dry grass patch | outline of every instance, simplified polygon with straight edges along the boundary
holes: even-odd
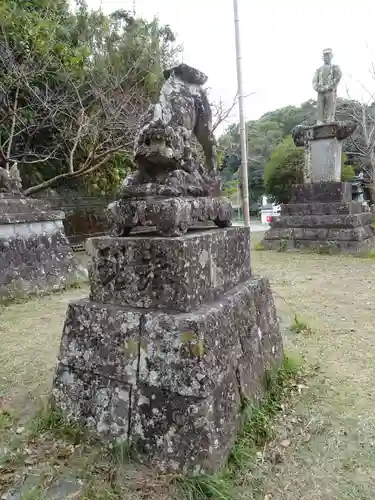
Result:
[[[375,339],[374,335],[375,303],[373,296],[375,285],[375,263],[373,259],[306,254],[263,252],[253,252],[253,268],[257,274],[269,277],[273,288],[278,311],[282,318],[292,317],[297,310],[299,320],[312,331],[312,335],[292,333],[285,338],[285,346],[293,352],[302,353],[308,363],[315,368],[315,376],[287,408],[278,423],[278,438],[268,445],[270,451],[285,439],[290,443],[278,465],[266,459],[261,473],[266,479],[264,494],[268,494],[270,499],[295,500],[347,500],[352,499],[369,500],[375,497],[375,395],[373,388],[375,377]]]

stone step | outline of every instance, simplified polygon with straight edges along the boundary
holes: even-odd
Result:
[[[366,211],[363,203],[353,201],[345,203],[340,202],[324,203],[319,202],[311,203],[294,203],[286,204],[281,206],[281,216],[294,215],[344,215],[365,213]]]
[[[271,221],[271,228],[320,228],[329,229],[333,228],[348,229],[362,226],[371,225],[373,216],[370,211],[358,214],[346,214],[324,215],[317,214],[307,215],[284,215],[277,218],[273,218]]]

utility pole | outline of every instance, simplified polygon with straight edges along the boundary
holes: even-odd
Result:
[[[242,61],[239,22],[238,0],[233,0],[235,33],[236,57],[237,67],[238,97],[240,132],[241,161],[242,181],[242,204],[245,227],[250,227],[249,200],[248,183],[247,147],[246,125],[244,109],[244,98],[242,72]]]

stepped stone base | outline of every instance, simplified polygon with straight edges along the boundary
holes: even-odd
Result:
[[[53,210],[41,200],[30,199],[19,196],[15,196],[0,194],[0,299],[10,299],[37,293],[59,289],[87,278],[87,272],[78,265],[64,233],[63,223],[64,213],[59,211]]]
[[[162,472],[205,473],[218,471],[226,461],[235,440],[240,423],[241,405],[245,399],[256,402],[264,393],[265,372],[279,366],[283,358],[282,341],[271,291],[267,280],[252,276],[249,261],[249,231],[246,227],[224,230],[212,230],[177,238],[98,238],[88,243],[93,259],[91,274],[92,300],[82,300],[70,304],[63,332],[57,369],[53,385],[53,403],[70,420],[85,425],[102,441],[116,440],[134,445],[143,462]],[[111,261],[120,273],[104,284],[99,277],[100,269],[107,273]],[[172,301],[161,290],[169,282]],[[159,281],[157,269],[165,269],[165,282]],[[127,275],[123,289],[116,279]],[[134,288],[129,281],[132,267]]]
[[[296,186],[291,204],[282,206],[280,218],[271,221],[271,227],[266,233],[262,243],[265,249],[282,251],[307,249],[320,252],[343,252],[355,254],[365,253],[375,246],[375,231],[372,225],[372,214],[361,202],[353,202],[351,198],[351,187],[349,183],[335,182],[331,183],[318,183]]]

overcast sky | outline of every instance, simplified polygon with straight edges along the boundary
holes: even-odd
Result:
[[[338,95],[347,96],[347,87],[352,98],[368,99],[368,92],[375,92],[375,79],[370,74],[369,69],[375,60],[375,37],[374,32],[375,2],[368,0],[317,0],[310,2],[299,0],[239,0],[243,63],[243,73],[245,93],[256,92],[246,99],[246,119],[256,119],[266,112],[290,104],[298,105],[303,101],[315,97],[311,84],[314,71],[322,63],[321,53],[324,48],[332,47],[334,55],[334,62],[340,65],[344,75]],[[94,8],[101,5],[106,13],[120,8],[131,9],[135,3],[136,13],[149,19],[156,16],[165,24],[169,24],[184,47],[183,61],[200,69],[209,76],[208,84],[213,90],[215,98],[221,98],[229,104],[236,93],[236,66],[234,37],[233,0],[134,0],[88,0],[89,6]]]

